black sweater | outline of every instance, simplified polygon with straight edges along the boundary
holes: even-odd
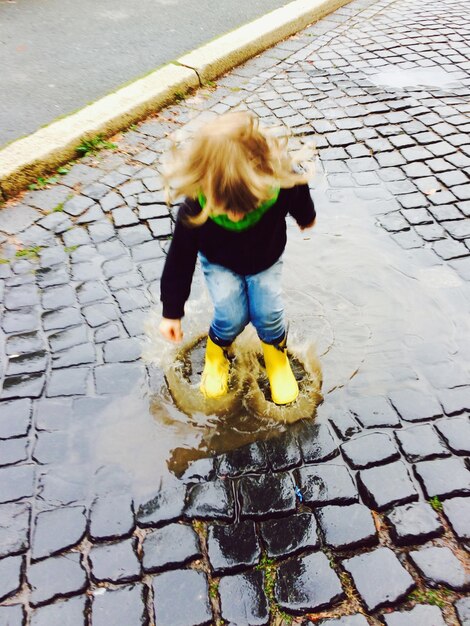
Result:
[[[301,227],[309,225],[315,219],[315,211],[308,185],[304,184],[288,189],[281,189],[277,201],[254,226],[242,231],[233,231],[223,228],[210,218],[200,226],[191,225],[186,218],[198,214],[201,209],[197,200],[187,199],[180,205],[174,233],[161,279],[161,300],[163,304],[163,318],[178,319],[184,316],[184,305],[189,296],[197,255],[200,250],[211,263],[223,265],[239,275],[255,274],[265,270],[274,264],[283,253],[286,243],[286,215],[290,213]]]

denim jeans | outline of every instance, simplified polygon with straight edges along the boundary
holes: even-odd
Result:
[[[260,338],[264,343],[277,344],[284,338],[286,330],[281,287],[282,257],[265,271],[251,275],[240,275],[221,265],[210,263],[205,256],[199,253],[199,257],[207,285],[214,307],[214,317],[210,326],[209,335],[213,342],[221,346],[229,346],[251,320]]]

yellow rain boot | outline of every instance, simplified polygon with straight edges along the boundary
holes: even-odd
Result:
[[[297,382],[291,369],[286,350],[286,341],[285,339],[278,345],[273,345],[262,342],[265,364],[271,390],[272,399],[275,404],[282,405],[293,402],[298,396],[299,390]]]
[[[222,347],[216,344],[208,337],[206,346],[205,363],[200,385],[200,389],[203,395],[207,398],[215,398],[220,397],[226,394],[228,390],[228,380],[230,364]]]

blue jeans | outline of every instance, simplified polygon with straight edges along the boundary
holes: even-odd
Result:
[[[277,344],[285,337],[286,330],[281,287],[282,257],[266,270],[252,275],[240,275],[221,265],[210,263],[205,256],[199,253],[199,257],[207,285],[214,307],[214,317],[209,330],[209,336],[215,343],[223,347],[230,345],[250,321],[254,325],[259,337],[264,343]]]

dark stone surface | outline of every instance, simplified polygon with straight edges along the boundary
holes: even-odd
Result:
[[[337,409],[332,411],[330,422],[337,433],[343,440],[347,440],[355,434],[361,432],[362,428],[358,424],[353,418],[350,412],[344,409]]]
[[[35,372],[42,372],[47,368],[48,358],[44,350],[31,353],[23,354],[16,356],[9,357],[8,367],[7,371],[8,375],[14,375]]]
[[[193,528],[187,525],[175,523],[150,532],[144,539],[143,544],[143,557],[142,562],[144,571],[149,572],[156,572],[173,567],[183,565],[202,556],[197,535]]]
[[[146,626],[148,623],[147,613],[145,605],[144,587],[139,584],[121,587],[118,589],[107,589],[103,595],[95,595],[92,605],[91,617],[93,626],[108,626],[112,624],[126,624],[134,626]]]
[[[470,576],[465,570],[463,566],[451,550],[446,547],[441,547],[431,546],[429,547],[424,547],[416,551],[409,552],[409,557],[413,564],[431,587],[435,587],[439,585],[443,585],[449,588],[458,591],[470,588]]]
[[[92,547],[89,557],[90,558],[92,575],[93,579],[97,581],[106,581],[115,583],[122,582],[130,582],[138,579],[141,571],[141,567],[136,555],[136,544],[134,539],[129,539],[116,543],[105,544]]]
[[[115,339],[107,342],[104,346],[104,360],[109,363],[118,362],[124,362],[135,361],[141,356],[142,350],[142,342],[135,338],[126,338],[124,339]]]
[[[208,598],[208,585],[206,575],[202,572],[190,570],[178,570],[157,575],[153,581],[155,620],[156,626],[207,626],[212,623],[212,613]]]
[[[458,600],[455,604],[456,611],[460,622],[461,626],[470,626],[470,597],[465,597],[467,598],[462,598]]]
[[[415,464],[415,470],[418,477],[428,498],[435,496],[446,497],[466,495],[470,494],[470,472],[465,465],[462,460],[454,458],[440,460],[426,461]]]
[[[10,355],[37,351],[44,348],[44,341],[42,336],[36,332],[31,332],[29,333],[25,333],[9,336],[6,341],[5,354]]]
[[[421,421],[438,417],[443,414],[442,408],[438,401],[433,396],[414,389],[402,389],[389,394],[390,400],[403,420],[413,422]]]
[[[218,457],[217,464],[217,472],[219,476],[234,476],[246,473],[261,471],[267,468],[267,464],[266,453],[263,446],[260,442],[256,442],[231,451]]]
[[[301,456],[299,447],[293,431],[289,429],[284,432],[271,438],[264,442],[267,457],[270,467],[275,471],[290,469],[301,464]]]
[[[329,619],[323,620],[319,622],[319,626],[368,626],[368,622],[364,616],[359,614],[350,615],[335,619]],[[307,622],[307,626],[314,626],[313,622]]]
[[[387,434],[383,433],[371,433],[356,437],[341,445],[342,451],[347,461],[355,469],[366,468],[396,460],[399,456],[398,450],[395,444]]]
[[[466,386],[467,387],[460,387],[440,391],[438,395],[440,401],[444,409],[445,414],[451,416],[459,414],[465,411],[470,411],[470,387]],[[468,255],[468,248],[466,253]]]
[[[441,611],[437,606],[422,605],[418,605],[409,611],[398,612],[393,612],[389,614],[384,614],[383,618],[386,626],[446,626]]]
[[[134,528],[135,524],[131,500],[127,495],[120,496],[106,496],[98,498],[93,502],[90,513],[89,534],[95,540],[101,540],[122,537],[130,534]]]
[[[275,558],[287,556],[308,549],[319,548],[319,540],[316,519],[311,513],[300,513],[276,520],[268,520],[260,524],[260,533],[268,557]]]
[[[85,343],[80,345],[79,345],[55,354],[53,356],[52,368],[54,369],[70,367],[70,366],[87,364],[96,362],[97,356],[94,345],[90,343]]]
[[[27,437],[23,437],[21,438],[13,438],[5,440],[0,440],[0,466],[4,466],[19,463],[28,459],[28,446],[29,442]]]
[[[40,293],[36,285],[32,284],[28,284],[10,288],[5,290],[4,299],[3,303],[6,309],[13,310],[24,307],[29,307],[40,303]]]
[[[429,504],[424,502],[416,502],[397,507],[385,515],[391,527],[391,535],[394,541],[398,545],[407,545],[421,543],[437,536],[441,535],[444,529],[437,514]]]
[[[26,434],[29,428],[32,410],[32,403],[30,399],[26,398],[23,399],[0,402],[0,438],[7,438],[20,436]]]
[[[463,541],[470,541],[470,498],[454,498],[444,501],[443,506],[444,513],[457,537]]]
[[[86,326],[78,326],[74,328],[50,335],[48,339],[49,341],[52,352],[55,352],[67,349],[82,343],[87,343],[88,339],[88,334]]]
[[[358,481],[361,494],[366,504],[377,510],[381,511],[397,504],[410,502],[418,499],[418,493],[409,475],[406,465],[401,460],[394,463],[363,470],[359,474]]]
[[[220,480],[213,482],[196,484],[188,488],[186,499],[185,512],[185,516],[190,519],[195,518],[210,520],[232,520],[235,512],[234,503],[230,481],[226,480]]]
[[[220,574],[238,571],[255,565],[259,562],[261,554],[259,542],[256,534],[254,522],[248,520],[241,522],[226,526],[220,525],[213,525],[209,526],[207,543],[209,560],[212,568],[215,574]]]
[[[107,298],[108,294],[104,286],[100,282],[96,281],[89,281],[79,286],[77,290],[77,296],[80,304],[85,305],[101,301]]]
[[[436,427],[452,452],[463,455],[470,455],[470,423],[468,418],[463,417],[461,418],[448,419],[436,423]]]
[[[34,606],[43,604],[51,601],[59,597],[64,597],[82,592],[86,586],[86,573],[81,563],[81,555],[77,553],[69,553],[66,555],[50,558],[30,565],[27,574],[27,579],[31,588],[31,604]]]
[[[24,626],[25,622],[25,615],[24,610],[22,605],[16,604],[17,605],[0,606],[0,623],[3,626]]]
[[[12,501],[18,500],[24,497],[29,497],[34,494],[35,466],[31,464],[27,465],[19,465],[0,468],[0,503],[6,503]]]
[[[408,461],[412,462],[441,457],[449,455],[449,451],[442,443],[432,425],[426,424],[404,429],[396,432],[396,436],[405,455]]]
[[[339,578],[331,567],[325,554],[320,552],[293,559],[281,564],[278,569],[278,573],[275,585],[275,598],[281,609],[294,614],[301,614],[331,607],[340,601],[345,597]]]
[[[27,397],[32,398],[36,398],[40,397],[43,391],[46,378],[40,373],[33,373],[14,376],[6,376],[3,383],[3,391],[1,394],[1,399],[19,398],[23,398]]]
[[[66,507],[39,513],[35,521],[32,544],[32,559],[39,559],[53,555],[75,545],[80,542],[84,535],[86,530],[86,522],[85,511],[83,507]]]
[[[0,601],[2,601],[10,596],[14,595],[20,588],[22,583],[22,578],[24,566],[24,556],[12,556],[6,558],[0,559]]]
[[[89,367],[70,367],[65,369],[57,369],[52,372],[47,383],[46,394],[49,397],[86,395],[88,388],[88,382],[91,377],[91,372]]]
[[[319,506],[323,504],[349,504],[358,500],[358,493],[350,474],[344,465],[330,464],[324,465],[314,465],[300,468],[298,472],[300,480],[300,487],[302,496],[306,504],[314,506]]]
[[[405,597],[415,586],[414,580],[389,548],[379,547],[371,552],[359,555],[343,561],[343,566],[352,576],[354,583],[368,611],[374,611],[382,607],[393,605]]]
[[[183,513],[186,488],[184,484],[176,480],[169,480],[163,482],[160,488],[154,497],[137,507],[136,519],[139,525],[145,527],[152,527],[160,525],[166,522],[177,520],[181,518]]]
[[[182,474],[177,476],[184,482],[193,484],[196,483],[203,483],[207,481],[212,481],[215,477],[214,458],[203,458],[197,459],[189,463],[187,467]]]
[[[95,368],[95,379],[97,392],[100,394],[113,394],[122,395],[130,393],[142,380],[145,371],[143,367],[140,363],[114,363],[99,366]]]
[[[328,425],[324,424],[317,424],[310,420],[302,420],[293,427],[300,447],[303,460],[306,463],[318,462],[330,459],[338,455],[338,451],[337,444],[330,431]]]
[[[387,399],[381,396],[375,397],[365,397],[353,400],[348,404],[351,411],[356,417],[360,424],[366,428],[385,427],[399,426],[399,420],[395,411]]]
[[[338,619],[326,619],[318,622],[319,626],[368,626],[368,622],[364,616],[365,615],[359,615],[359,612],[354,615],[346,615],[343,617],[338,617]],[[307,626],[314,626],[313,622],[307,622]]]
[[[269,622],[269,605],[264,590],[264,573],[261,571],[253,571],[221,578],[218,589],[221,603],[221,612],[222,618],[229,624],[237,625],[248,624],[251,626],[266,626]]]
[[[315,511],[326,545],[336,549],[352,549],[361,546],[368,546],[375,545],[378,540],[374,521],[370,510],[365,506],[361,504],[353,504],[348,506],[327,506],[319,508]]]
[[[240,479],[239,484],[239,492],[242,498],[242,504],[241,508],[243,516],[255,518],[264,518],[291,513],[296,510],[296,498],[294,481],[289,473],[278,473],[274,474],[265,474],[258,476],[245,476]]]
[[[52,626],[56,624],[63,626],[85,626],[87,622],[85,613],[86,609],[86,596],[78,596],[38,608],[32,611],[30,625],[33,626]]]
[[[0,557],[22,553],[29,548],[29,529],[31,510],[29,503],[12,503],[8,504],[0,505]]]

